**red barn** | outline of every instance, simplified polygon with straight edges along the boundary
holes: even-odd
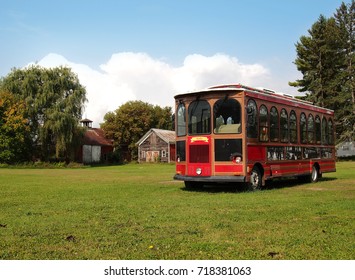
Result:
[[[87,131],[85,132],[82,145],[78,155],[78,161],[86,164],[93,163],[103,162],[107,161],[108,154],[113,153],[113,141],[106,138],[102,129],[98,128],[92,128],[92,121],[88,119],[84,119],[80,121],[82,122],[83,126],[87,127]]]

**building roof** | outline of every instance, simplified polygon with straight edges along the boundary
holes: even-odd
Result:
[[[79,121],[82,123],[89,122],[94,122],[91,120],[86,118]]]
[[[160,129],[152,128],[135,144],[139,145],[141,144],[153,133],[154,133],[160,138],[167,143],[172,144],[170,143],[175,143],[175,131],[166,130]]]
[[[111,140],[106,138],[103,130],[99,128],[90,128],[85,132],[83,142],[84,145],[103,146],[112,146],[113,144]]]

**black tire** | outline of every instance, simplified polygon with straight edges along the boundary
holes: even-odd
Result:
[[[315,165],[313,165],[312,170],[311,176],[310,177],[310,181],[311,183],[315,183],[318,182],[320,176],[319,172],[319,168]]]
[[[251,191],[256,191],[261,189],[262,185],[262,175],[260,169],[256,166],[254,166],[251,172],[249,184],[248,182],[248,190]]]

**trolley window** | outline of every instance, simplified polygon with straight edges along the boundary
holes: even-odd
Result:
[[[204,100],[194,100],[189,106],[188,111],[189,119],[188,127],[188,131],[190,135],[197,134],[210,134],[211,132],[211,111],[210,106],[208,102]]]
[[[213,108],[214,114],[214,133],[220,134],[227,133],[241,133],[241,107],[238,101],[234,99],[228,99],[224,98],[219,100],[215,103]]]

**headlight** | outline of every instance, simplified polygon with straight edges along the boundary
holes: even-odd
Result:
[[[201,175],[202,171],[202,169],[201,168],[197,168],[196,170],[196,174],[199,175]]]
[[[236,152],[236,153],[231,154],[230,159],[231,160],[236,163],[238,163],[242,162],[242,155],[240,153]]]
[[[242,160],[242,158],[240,157],[235,157],[235,161],[236,163],[240,163]]]

